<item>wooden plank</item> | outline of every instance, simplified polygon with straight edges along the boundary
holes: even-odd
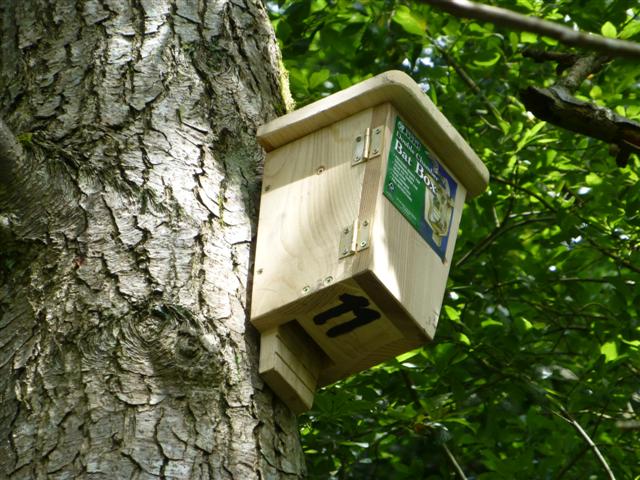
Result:
[[[311,408],[317,384],[317,380],[321,369],[326,360],[321,352],[298,325],[292,324],[287,324],[262,333],[261,338],[260,361],[259,372],[264,380],[285,403],[296,413],[300,413]]]
[[[465,186],[470,198],[482,193],[486,189],[489,179],[489,172],[480,159],[452,125],[409,76],[399,71],[388,71],[274,120],[259,128],[258,139],[263,147],[269,152],[361,111],[390,101],[405,119],[409,119],[412,127],[418,135],[428,140],[430,146],[448,167]]]
[[[251,313],[252,320],[258,329],[269,328],[275,324],[264,324],[260,317],[277,308],[289,304],[326,286],[338,282],[352,274],[353,257],[339,259],[338,254],[342,228],[353,223],[358,213],[366,163],[351,167],[355,139],[371,124],[372,109],[368,109],[284,146],[268,154],[264,170],[263,192],[260,209]]]

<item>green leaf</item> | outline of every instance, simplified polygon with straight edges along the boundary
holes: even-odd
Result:
[[[592,172],[585,176],[586,185],[591,186],[595,186],[600,185],[603,181],[601,177],[597,174],[594,172]]]
[[[417,3],[384,1],[277,0],[266,5],[274,10],[285,66],[292,71],[291,89],[299,105],[306,105],[332,91],[342,90],[380,72],[400,68],[430,88],[426,92],[492,173],[488,189],[463,207],[455,249],[446,288],[456,294],[445,299],[434,342],[414,352],[393,351],[398,357],[316,391],[313,410],[301,418],[302,437],[311,478],[444,478],[448,469],[437,434],[445,425],[463,469],[479,479],[544,478],[563,470],[574,453],[575,434],[560,417],[548,413],[554,402],[572,412],[621,412],[638,398],[637,380],[628,370],[640,362],[640,279],[630,266],[639,265],[640,158],[633,154],[627,168],[617,169],[605,143],[542,122],[526,110],[518,94],[524,86],[550,87],[559,77],[555,64],[520,60],[523,47],[545,48],[556,41],[531,33],[500,29],[482,21],[464,21]],[[578,9],[570,1],[516,0],[499,5],[570,26],[599,31],[607,20],[617,28],[617,37],[640,41],[640,7],[627,2],[603,0],[584,0]],[[578,93],[584,101],[595,102],[632,120],[640,120],[640,62],[615,61],[584,82]],[[616,465],[618,478],[634,478],[637,453],[628,447],[632,432],[622,431],[611,421],[599,423],[597,439],[607,439],[607,457]],[[598,473],[596,460],[585,457],[571,466],[571,478],[585,478]],[[432,272],[426,270],[415,286],[426,296],[430,292]],[[465,71],[478,89],[470,90],[461,70]],[[392,261],[412,262],[390,250]],[[449,418],[462,418],[478,429],[474,433],[463,423]],[[430,449],[437,457],[415,454]],[[373,323],[354,334],[364,336]],[[441,153],[443,168],[451,160]],[[462,70],[450,67],[453,58]],[[371,344],[385,341],[375,336]],[[565,50],[561,41],[554,50]],[[392,245],[393,232],[385,239]]]
[[[420,349],[416,349],[400,355],[399,355],[394,358],[400,363],[402,363],[411,358],[419,354],[420,353]]]
[[[519,151],[532,141],[537,133],[546,125],[546,122],[541,121],[526,131],[522,138],[518,143],[517,147],[517,151]]]
[[[522,333],[523,333],[532,329],[533,325],[530,321],[525,318],[521,317],[519,317],[514,321],[514,325],[516,329]]]
[[[443,29],[447,35],[452,36],[458,35],[460,30],[460,22],[454,17],[447,22],[447,23]]]
[[[526,9],[530,11],[534,11],[535,9],[535,7],[533,3],[529,0],[517,0],[516,2],[518,6],[524,7]]]
[[[617,36],[617,30],[616,28],[611,22],[607,21],[602,25],[601,30],[602,35],[609,38],[616,38]]]
[[[312,90],[317,87],[329,79],[330,75],[330,71],[328,69],[325,69],[312,73],[309,79],[309,86]]]
[[[605,361],[610,362],[616,360],[618,357],[618,350],[615,341],[611,341],[603,344],[600,348],[600,353],[605,356]]]
[[[628,39],[640,33],[640,21],[635,20],[627,24],[620,33],[619,37],[622,39]]]
[[[481,324],[480,324],[482,328],[493,327],[504,327],[504,325],[502,322],[491,319],[489,319],[482,321]]]
[[[454,308],[448,305],[445,305],[444,308],[446,314],[449,319],[457,323],[461,323],[460,317],[460,313]]]
[[[426,26],[426,21],[405,5],[398,5],[396,8],[392,18],[393,21],[401,26],[408,33],[422,37],[425,36]]]
[[[480,66],[485,67],[489,67],[495,65],[501,57],[500,53],[494,53],[496,54],[489,59],[487,60],[474,60],[474,64]]]
[[[520,37],[522,43],[538,43],[538,37],[536,34],[528,32],[521,32]]]

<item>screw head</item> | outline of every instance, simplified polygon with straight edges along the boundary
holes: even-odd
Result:
[[[327,276],[324,281],[325,285],[328,285],[333,282],[333,277],[331,276]]]
[[[350,232],[350,228],[349,227],[345,227],[347,228],[344,228],[343,232],[344,234],[348,234]]]
[[[347,255],[349,253],[349,249],[348,248],[344,248],[342,251],[343,256],[344,255]]]
[[[262,268],[258,268],[260,269],[257,269],[256,273],[259,275],[263,273],[263,269]]]
[[[381,130],[378,126],[378,128],[375,128],[375,133],[378,134],[382,131]]]
[[[365,226],[365,227],[369,225],[369,224],[368,220],[364,220],[363,222],[363,226]]]
[[[268,192],[271,188],[271,185],[266,185],[264,189],[266,191],[264,192]]]
[[[325,171],[325,167],[323,166],[321,166],[317,168],[316,173],[317,175],[321,174]]]
[[[356,138],[356,142],[361,142],[362,140],[362,136],[357,136]]]
[[[307,285],[303,287],[302,292],[304,294],[305,294],[309,293],[311,289],[310,286]]]
[[[367,241],[361,241],[360,243],[360,247],[363,248],[367,246]]]

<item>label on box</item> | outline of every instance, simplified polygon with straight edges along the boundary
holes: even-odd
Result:
[[[392,138],[384,187],[384,194],[409,222],[444,262],[452,222],[457,184],[449,174],[398,116]]]

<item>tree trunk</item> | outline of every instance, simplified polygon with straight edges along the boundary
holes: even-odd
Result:
[[[5,0],[0,2],[0,115],[20,141],[26,157],[0,180],[0,341],[0,477],[12,479],[43,478],[300,478],[304,469],[294,416],[264,386],[257,374],[257,335],[247,322],[247,295],[262,153],[255,140],[256,127],[285,109],[277,46],[263,6],[258,0]]]

